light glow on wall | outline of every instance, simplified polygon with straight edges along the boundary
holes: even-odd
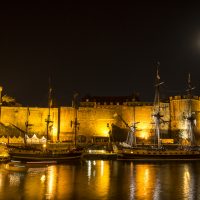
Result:
[[[53,129],[52,133],[53,131],[53,136],[57,136],[57,129],[54,125],[52,129]]]
[[[137,137],[144,139],[148,139],[150,135],[151,134],[146,131],[144,130],[140,132],[137,134]]]
[[[98,125],[97,128],[97,134],[104,137],[109,137],[109,134],[110,128],[106,126],[108,125],[104,123],[102,123]]]
[[[147,124],[143,123],[139,123],[138,125],[138,129],[137,130],[139,131],[136,131],[136,137],[138,137],[144,139],[148,139],[150,137],[151,133],[149,132],[149,128]]]

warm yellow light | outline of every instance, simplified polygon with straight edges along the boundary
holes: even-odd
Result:
[[[148,124],[146,123],[139,123],[138,126],[138,130],[141,130],[136,132],[136,136],[143,139],[148,139],[149,138],[151,134],[150,135]]]
[[[43,144],[43,148],[46,148],[46,144]]]
[[[138,133],[137,136],[138,137],[144,139],[148,139],[150,135],[151,134],[146,131],[142,131]]]
[[[191,185],[190,186],[191,181],[190,172],[188,166],[184,166],[183,171],[183,189],[184,193],[189,193]]]
[[[56,136],[57,134],[57,128],[53,126],[53,136]]]
[[[109,136],[109,130],[107,129],[103,129],[105,130],[102,130],[103,135],[105,136]]]
[[[101,160],[97,162],[97,166],[99,166],[100,167],[96,168],[96,174],[94,178],[95,178],[95,183],[92,183],[95,188],[97,193],[102,195],[101,197],[103,196],[107,196],[109,192],[110,184],[110,171],[111,171],[110,167],[109,162]]]
[[[48,167],[47,183],[48,184],[47,186],[47,190],[49,197],[49,199],[54,199],[53,196],[54,198],[55,192],[55,186],[56,180],[55,182],[56,174],[56,170],[55,166],[52,166]]]
[[[42,183],[43,182],[44,182],[46,178],[45,174],[44,176],[43,174],[40,179]]]
[[[97,131],[98,134],[104,137],[109,137],[109,131],[110,131],[109,127],[107,127],[104,123],[100,125],[99,124]]]

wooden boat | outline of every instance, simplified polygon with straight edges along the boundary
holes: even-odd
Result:
[[[24,146],[18,147],[9,146],[9,153],[12,160],[26,162],[46,163],[46,164],[51,163],[60,163],[67,162],[79,159],[81,158],[82,152],[76,149],[76,138],[75,138],[75,142],[74,149],[67,148],[63,148],[61,144],[60,146],[59,143],[53,143],[49,142],[49,127],[53,122],[51,118],[50,112],[52,103],[52,99],[51,95],[52,91],[51,85],[49,83],[49,87],[48,108],[48,115],[46,120],[45,121],[47,126],[46,133],[46,144],[41,148],[42,147],[36,148],[35,146],[29,145],[27,144],[26,139],[26,135],[28,135],[28,127],[32,124],[29,124],[29,118],[30,112],[28,108],[27,111],[27,119],[25,124],[26,126],[26,131],[24,131]],[[76,130],[77,122],[77,118],[76,117],[75,129]],[[76,132],[75,130],[75,135],[76,137]]]
[[[6,164],[4,164],[4,169],[9,171],[18,172],[26,172],[28,169],[29,168],[25,165],[19,162],[10,162]]]
[[[143,161],[164,160],[200,160],[200,151],[198,150],[185,150],[173,150],[151,149],[123,149],[121,153],[118,154],[118,160],[139,160]]]
[[[42,150],[34,148],[22,147],[15,148],[17,147],[11,148],[10,146],[9,151],[9,153],[12,160],[26,162],[32,162],[51,163],[61,163],[76,160],[81,158],[82,153],[81,151],[73,150],[55,149],[48,149]]]

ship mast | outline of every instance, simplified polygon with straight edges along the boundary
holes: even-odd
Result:
[[[135,133],[137,126],[136,128],[136,124],[140,123],[139,122],[135,122],[135,115],[134,117],[134,121],[132,125],[130,127],[128,124],[123,118],[122,116],[116,113],[115,112],[114,117],[118,117],[125,125],[127,129],[128,127],[129,131],[127,135],[126,144],[130,145],[132,148],[132,146],[136,146],[136,137]]]
[[[188,99],[189,99],[188,102],[188,111],[187,116],[183,117],[187,120],[187,130],[188,138],[190,139],[191,145],[192,146],[194,145],[195,141],[193,130],[195,124],[195,120],[196,120],[194,115],[192,111],[192,90],[196,89],[194,88],[196,87],[192,87],[191,82],[190,72],[188,75],[188,89],[185,91],[187,91]]]
[[[47,132],[46,133],[47,140],[46,141],[48,144],[49,136],[49,124],[53,122],[54,121],[51,121],[50,111],[52,104],[52,94],[51,81],[49,77],[49,84],[48,99],[48,112],[47,119],[45,121],[47,126],[46,129]]]
[[[160,134],[160,121],[163,119],[160,119],[164,116],[160,114],[160,85],[161,85],[165,82],[160,82],[160,77],[158,69],[158,66],[157,69],[156,80],[155,89],[155,93],[154,104],[153,113],[154,113],[153,115],[155,127],[155,139],[157,136],[157,145],[159,149],[161,147]]]
[[[27,144],[26,137],[28,134],[29,126],[32,126],[32,124],[29,124],[29,120],[30,112],[29,107],[27,107],[27,112],[25,125],[26,129],[24,133],[24,143],[25,147]]]
[[[80,123],[78,121],[78,94],[79,96],[78,92],[75,92],[73,96],[72,106],[74,109],[74,121],[71,121],[71,127],[73,124],[74,128],[74,145],[76,149],[77,141],[77,133]]]

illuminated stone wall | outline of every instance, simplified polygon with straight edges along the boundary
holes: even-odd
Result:
[[[110,128],[111,124],[114,122],[114,118],[113,116],[116,111],[117,108],[114,106],[109,107],[107,106],[97,106],[96,108],[92,108],[82,107],[79,108],[78,121],[79,119],[80,125],[79,134],[84,135],[86,134],[91,137],[94,136],[103,136],[107,137],[110,135],[108,135]]]
[[[75,110],[71,107],[61,107],[60,110],[60,135],[59,137],[61,141],[70,141],[74,140],[74,134],[73,136],[74,131],[74,127],[73,124],[75,116]]]
[[[143,130],[137,133],[139,137],[145,137],[152,127],[151,120],[152,106],[135,106],[135,107],[124,105],[97,105],[94,107],[80,107],[78,110],[78,114],[77,116],[79,125],[77,131],[77,135],[83,135],[89,137],[93,137],[97,136],[108,137],[111,129],[111,125],[115,124],[120,127],[124,128],[126,127],[122,120],[117,117],[113,117],[115,113],[123,117],[127,124],[131,126],[134,120],[140,122],[137,126],[139,130]],[[25,132],[26,128],[25,123],[28,117],[29,122],[32,126],[29,127],[29,134],[35,134],[38,136],[46,136],[46,121],[48,113],[48,108],[43,108],[33,107],[29,108],[30,113],[27,117],[27,107],[1,107],[1,121],[4,125],[9,126],[13,126]],[[56,141],[59,131],[59,137],[61,141],[74,141],[74,126],[75,112],[74,108],[70,107],[61,107],[60,109],[56,108],[51,109],[51,119],[54,123],[50,123],[50,127],[49,133],[51,140]],[[58,123],[60,117],[60,124]],[[60,116],[58,114],[59,111]]]
[[[122,115],[124,119],[128,124],[130,127],[134,122],[138,122],[140,123],[136,124],[137,129],[136,136],[141,138],[146,139],[150,136],[152,127],[152,106],[146,105],[137,105],[135,106],[123,106],[122,111]]]
[[[27,130],[26,129],[25,123],[27,119],[28,116],[28,120],[31,125],[28,130],[29,134],[35,134],[39,136],[46,135],[47,130],[47,126],[45,121],[47,118],[48,112],[48,108],[43,108],[33,107],[29,108],[29,112],[28,112],[26,107],[1,107],[1,122],[6,126],[11,127],[15,127],[23,131]],[[51,108],[51,121],[53,121],[54,122],[49,124],[49,130],[50,134],[49,135],[52,140],[55,140],[57,136],[58,126],[58,110],[57,108],[53,108],[52,110]]]
[[[137,125],[137,130],[136,134],[138,138],[146,139],[150,136],[154,135],[154,127],[152,115],[153,111],[153,105],[151,104],[139,102],[127,102],[122,105],[111,105],[113,104],[105,105],[107,104],[101,105],[97,103],[88,102],[88,106],[79,107],[77,115],[79,125],[77,131],[77,135],[83,135],[89,138],[96,136],[108,137],[111,129],[111,125],[114,124],[122,128],[127,127],[119,117],[114,117],[115,112],[122,117],[126,123],[130,126],[135,122],[139,122]],[[176,96],[174,97],[170,97],[170,103],[161,103],[161,107],[160,111],[161,115],[164,115],[163,120],[167,122],[160,125],[161,133],[166,134],[166,137],[171,136],[176,138],[176,134],[180,135],[186,131],[186,126],[183,117],[188,111],[188,99],[183,97]],[[74,128],[75,110],[71,107],[63,107],[59,108],[51,108],[51,120],[54,122],[50,124],[49,134],[52,141],[56,141],[58,136],[61,141],[74,141]],[[27,107],[2,107],[1,109],[1,122],[6,126],[16,127],[24,131],[26,130],[25,123],[27,119]],[[46,121],[48,113],[48,108],[30,107],[30,115],[28,115],[29,121],[32,125],[29,130],[29,134],[35,134],[39,136],[46,136]],[[191,102],[192,104],[192,112],[194,110],[197,121],[195,129],[195,136],[197,140],[200,140],[200,101],[198,97],[194,97]]]
[[[127,105],[129,104],[121,105],[97,105],[93,107],[80,107],[78,113],[78,119],[80,123],[80,127],[78,133],[78,134],[82,135],[93,136],[101,136],[108,137],[108,134],[111,129],[111,125],[114,124],[122,128],[126,128],[126,124],[121,120],[119,116],[121,116],[126,123],[130,126],[135,122],[139,122],[137,125],[137,131],[136,135],[141,138],[146,139],[152,134],[152,129],[155,127],[152,123],[152,105],[146,105],[142,103],[138,105]],[[167,109],[166,114],[168,114],[167,118],[169,118],[168,106],[164,109]],[[115,113],[117,113],[118,117],[114,117]],[[168,128],[165,127],[166,131]]]

